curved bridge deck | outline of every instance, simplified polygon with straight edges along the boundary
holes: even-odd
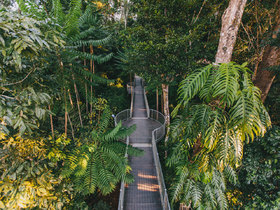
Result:
[[[136,130],[130,137],[130,144],[145,151],[145,155],[138,157],[129,157],[130,164],[132,168],[132,173],[134,177],[135,181],[131,184],[125,186],[124,203],[124,209],[129,210],[159,210],[163,209],[161,202],[159,185],[156,172],[155,161],[153,156],[152,145],[152,131],[162,125],[158,122],[147,118],[147,111],[145,106],[144,93],[144,89],[141,84],[141,78],[137,77],[135,78],[134,97],[134,103],[133,109],[132,118],[122,123],[128,126],[135,124],[137,126]]]

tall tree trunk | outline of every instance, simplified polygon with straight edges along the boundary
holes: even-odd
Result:
[[[74,135],[74,130],[71,119],[68,111],[67,114],[70,126],[73,139],[75,138]],[[69,95],[69,99],[72,109],[74,106],[73,101],[71,95],[70,90],[68,90]]]
[[[71,132],[73,140],[75,139],[74,133],[74,129],[72,124],[71,119],[69,115],[69,113],[66,114],[68,114],[68,118],[71,130]]]
[[[158,87],[156,89],[156,109],[158,113],[159,110],[159,100]],[[157,114],[157,118],[158,120],[158,116]]]
[[[82,116],[81,117],[80,105],[79,96],[77,86],[76,86],[74,74],[72,74],[72,76],[74,83],[74,89],[75,91],[77,104],[79,117],[80,121],[81,127],[83,127]]]
[[[88,93],[87,88],[87,84],[85,81],[85,90],[86,104],[86,112],[88,115]],[[87,70],[86,66],[87,64],[86,59],[84,59],[84,66],[85,70]],[[85,54],[85,46],[83,46],[83,51]],[[86,76],[85,79],[86,81]]]
[[[90,85],[90,92],[91,90],[90,97],[90,101],[91,99],[90,104],[90,113],[92,113],[92,109],[93,93],[93,87],[94,86]],[[92,58],[90,61],[90,71],[94,74],[95,71],[94,66],[94,61]],[[90,45],[90,54],[93,55],[93,47],[94,46]],[[92,83],[92,78],[90,80]]]
[[[275,78],[276,77],[275,72],[267,70],[270,68],[274,66],[279,66],[280,64],[280,47],[267,45],[264,49],[262,59],[258,66],[258,69],[254,78],[253,79],[254,84],[258,87],[259,87],[262,93],[261,96],[262,101],[264,102],[267,96],[273,82]],[[273,32],[272,39],[276,39],[280,32],[280,10],[278,10],[278,14],[276,18],[276,23],[274,27]]]
[[[63,93],[64,91],[64,96],[65,110],[65,137],[67,137],[67,122],[68,112],[67,107],[66,92],[65,88],[64,86]]]
[[[166,117],[166,119],[167,133],[165,141],[167,140],[168,136],[170,121],[169,103],[168,97],[169,85],[165,84],[162,84],[163,100],[164,114]]]
[[[64,96],[65,110],[65,127],[64,125],[65,129],[65,137],[67,137],[67,119],[68,115],[67,102],[66,96],[67,92],[66,94],[66,89],[65,84],[64,84],[63,91]],[[64,75],[63,72],[63,68],[64,70],[63,65],[63,63],[59,54],[58,55],[60,69],[62,73],[62,75]],[[65,83],[65,79],[64,78],[63,83],[64,83]]]
[[[54,130],[53,121],[52,114],[48,115],[50,116],[50,121],[51,127],[52,137],[54,140]],[[51,108],[49,104],[48,107],[48,108],[51,113]]]
[[[242,17],[245,6],[247,0],[230,0],[228,8],[225,11],[222,17],[222,27],[221,29],[219,42],[218,49],[216,55],[215,63],[227,63],[231,61],[233,50],[236,40],[239,27]]]
[[[69,88],[68,91],[69,99],[71,106],[72,109],[74,106],[73,102]]]

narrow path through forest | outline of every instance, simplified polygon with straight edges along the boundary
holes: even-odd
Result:
[[[144,89],[142,86],[141,77],[135,77],[134,98],[134,102],[132,118],[124,123],[127,127],[131,125],[136,124],[137,127],[135,132],[130,136],[130,142],[133,146],[138,148],[144,150],[145,154],[139,157],[129,157],[129,161],[132,168],[132,173],[134,177],[135,181],[127,186],[126,185],[124,200],[124,210],[159,210],[163,209],[161,203],[159,187],[156,170],[155,164],[152,151],[152,131],[156,128],[160,127],[162,125],[158,122],[147,118],[147,111],[145,106],[144,95]]]

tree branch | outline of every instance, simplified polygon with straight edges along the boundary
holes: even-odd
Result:
[[[17,82],[6,84],[2,85],[5,86],[9,86],[21,83],[28,78],[28,76],[35,70],[31,70],[23,79]]]

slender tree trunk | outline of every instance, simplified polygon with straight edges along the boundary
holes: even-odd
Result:
[[[66,114],[68,114],[68,118],[71,130],[73,140],[74,139],[75,139],[73,126],[70,118],[69,113]]]
[[[159,110],[159,100],[158,87],[156,89],[156,109],[158,113]],[[157,114],[157,118],[158,120],[158,116]]]
[[[87,83],[85,83],[85,90],[86,104],[86,112],[88,115],[88,94],[87,87]],[[87,64],[86,59],[84,59],[84,64],[85,70],[87,70],[86,66]],[[85,46],[83,46],[83,52],[85,52]],[[86,76],[85,79],[86,81]]]
[[[67,118],[68,114],[67,105],[66,92],[65,81],[63,71],[64,67],[63,69],[63,63],[61,57],[59,53],[57,53],[58,61],[59,59],[59,64],[61,72],[63,79],[63,84],[64,86],[62,90],[63,92],[64,97],[65,109],[65,127],[64,125],[65,129],[65,136],[67,139]]]
[[[275,78],[276,77],[275,72],[267,70],[269,68],[280,65],[280,47],[276,46],[271,46],[269,45],[264,48],[262,59],[258,66],[258,69],[254,78],[253,79],[254,84],[258,87],[259,87],[262,93],[261,96],[262,101],[264,102],[267,96],[273,82]],[[275,26],[274,27],[273,32],[272,39],[276,39],[280,32],[280,11],[278,11],[278,13]]]
[[[69,88],[68,91],[69,99],[72,109],[74,106],[73,102]]]
[[[231,61],[233,50],[236,40],[239,27],[242,17],[245,6],[247,0],[230,0],[228,8],[225,11],[222,17],[222,25],[217,53],[216,54],[216,58],[215,63],[227,63]]]
[[[77,86],[76,86],[74,74],[72,74],[73,79],[74,83],[74,89],[75,91],[77,104],[79,117],[81,126],[83,127],[82,116],[81,117],[80,105],[79,96]]]
[[[51,127],[52,137],[54,140],[54,130],[53,121],[52,114],[48,115],[50,116],[50,121]],[[49,104],[48,107],[48,108],[51,113],[51,108]]]
[[[68,113],[67,104],[66,93],[67,95],[66,91],[66,87],[64,85],[63,90],[64,97],[65,109],[65,127],[64,125],[65,129],[65,136],[67,139],[67,121],[68,119],[67,120]],[[62,72],[62,76],[63,74],[63,63],[61,59],[60,55],[58,55],[60,68]],[[66,80],[62,81],[65,82],[65,81]]]
[[[162,84],[163,100],[164,114],[166,118],[167,133],[165,141],[167,141],[168,137],[169,130],[170,120],[169,104],[168,95],[169,87],[170,86],[166,84]]]
[[[74,131],[71,119],[70,118],[69,112],[67,112],[67,115],[70,126],[73,139],[74,139]],[[68,91],[69,95],[69,99],[72,109],[74,106],[71,95],[69,89]]]
[[[91,97],[90,100],[91,100],[90,103],[90,113],[92,113],[92,108],[93,94],[93,87],[94,86],[90,85],[90,92],[91,90],[90,97]],[[95,70],[94,69],[94,61],[92,58],[90,61],[90,70],[94,75]],[[94,46],[90,45],[90,54],[93,55],[93,47]],[[92,78],[90,80],[92,83]]]
[[[161,113],[164,113],[164,109],[163,106],[164,108],[163,103],[163,94],[161,94]]]
[[[66,91],[64,86],[64,90],[63,93],[64,91],[64,96],[65,110],[65,136],[67,139],[67,122],[68,118],[67,120],[68,115],[67,104],[66,95]]]

